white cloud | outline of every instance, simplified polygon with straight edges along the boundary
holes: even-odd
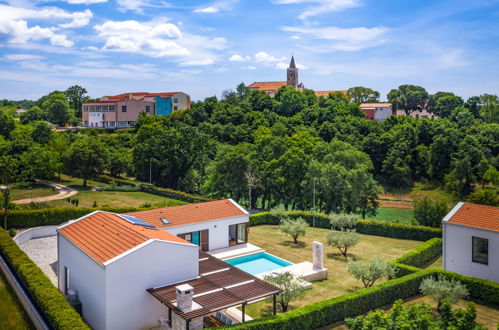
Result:
[[[335,43],[329,44],[318,45],[316,50],[321,51],[320,49],[350,51],[355,51],[381,44],[385,41],[382,36],[387,33],[389,29],[381,26],[372,28],[361,27],[353,28],[325,27],[320,28],[308,27],[291,27],[285,26],[280,29],[288,32],[297,33],[319,39],[332,41]]]
[[[234,54],[229,57],[229,61],[231,61],[240,62],[249,60],[250,58],[249,56],[245,56],[238,54]]]
[[[254,66],[250,65],[246,66],[241,67],[245,70],[254,70],[258,69]]]
[[[239,0],[228,0],[224,1],[219,1],[207,6],[197,8],[192,11],[195,13],[201,13],[208,14],[217,13],[221,11],[228,11],[233,9],[234,5]]]
[[[294,35],[289,38],[296,40],[299,40],[301,38],[297,35]]]
[[[117,2],[120,11],[134,11],[138,13],[142,13],[143,11],[143,7],[164,8],[169,8],[173,6],[167,2],[163,1],[139,0],[117,0]]]
[[[67,3],[72,4],[83,4],[88,5],[92,4],[103,3],[107,2],[107,0],[67,0]]]
[[[180,31],[179,27],[172,23],[166,22],[140,22],[133,20],[127,21],[108,21],[101,25],[95,26],[95,30],[99,32],[98,36],[105,41],[102,49],[141,54],[152,57],[176,57],[181,65],[209,65],[214,63],[217,56],[212,51],[226,48],[226,40],[223,38],[209,38],[201,36],[183,33]]]
[[[9,54],[4,56],[7,60],[16,61],[34,60],[38,60],[42,58],[44,58],[43,57],[39,55],[27,54]]]
[[[280,62],[275,65],[275,67],[276,69],[283,70],[288,68],[290,63]],[[307,67],[301,64],[296,62],[296,67],[299,69],[307,69]]]
[[[359,0],[273,0],[272,2],[275,4],[281,4],[285,5],[294,4],[310,4],[310,7],[307,7],[299,16],[300,19],[305,20],[310,17],[334,11],[339,11],[360,6],[361,4]]]
[[[278,58],[271,55],[263,51],[260,51],[254,55],[255,60],[258,62],[263,63],[267,63],[280,62],[286,60],[286,57],[282,57]]]

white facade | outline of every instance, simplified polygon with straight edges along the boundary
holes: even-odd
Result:
[[[193,224],[168,227],[163,229],[172,234],[176,235],[205,230],[209,230],[209,250],[212,250],[229,247],[229,226],[231,225],[243,223],[249,223],[249,214],[244,214],[246,215],[211,221],[207,221]]]
[[[58,265],[59,277],[59,290],[64,293],[66,288],[65,277],[65,268],[69,269],[69,288],[75,290],[82,305],[83,318],[94,329],[139,329],[157,326],[159,318],[167,317],[167,308],[147,292],[146,289],[162,285],[166,285],[194,278],[199,274],[198,247],[194,245],[181,243],[161,241],[152,239],[121,255],[103,264],[98,263],[59,233],[58,238],[58,245],[59,261]]]
[[[391,114],[392,116],[392,110],[391,106],[385,106],[383,107],[376,107],[374,113],[374,120],[379,121],[383,121],[389,117]]]

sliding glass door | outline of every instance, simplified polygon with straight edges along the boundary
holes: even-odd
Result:
[[[240,224],[230,225],[229,228],[229,246],[231,246],[239,244],[247,243],[248,239],[248,223],[242,223]]]

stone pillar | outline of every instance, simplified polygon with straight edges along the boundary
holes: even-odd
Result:
[[[323,267],[323,243],[318,242],[314,241],[313,244],[313,268],[316,269],[322,269]]]

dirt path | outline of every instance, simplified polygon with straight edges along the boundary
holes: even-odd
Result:
[[[383,200],[379,200],[381,209],[382,208],[402,209],[413,209],[413,202],[411,201],[401,201]]]
[[[44,197],[40,197],[24,199],[13,201],[11,203],[18,204],[28,204],[34,202],[44,202],[63,199],[76,195],[78,191],[72,188],[59,184],[47,181],[39,180],[35,180],[39,183],[50,187],[60,192],[58,194]]]

